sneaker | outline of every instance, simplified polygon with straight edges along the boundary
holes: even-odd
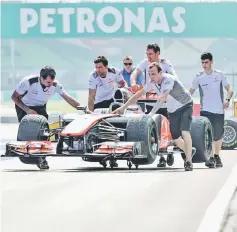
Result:
[[[185,171],[193,171],[193,165],[190,161],[186,161],[184,165]]]
[[[219,155],[214,155],[214,156],[216,163],[216,167],[223,167],[223,164]]]
[[[186,161],[186,156],[184,152],[181,152],[181,156],[184,161]],[[192,147],[192,158],[194,156],[196,152],[196,148],[194,147]]]
[[[49,169],[49,166],[47,161],[45,157],[41,157],[38,159],[38,163],[36,164],[38,168],[42,170],[46,170]]]
[[[164,157],[161,157],[158,164],[157,163],[157,167],[166,167],[166,161]]]
[[[166,161],[168,165],[168,166],[172,166],[174,163],[174,157],[173,153],[168,153]]]
[[[210,157],[208,161],[206,161],[205,166],[211,168],[215,168],[216,166],[216,161],[214,157]]]

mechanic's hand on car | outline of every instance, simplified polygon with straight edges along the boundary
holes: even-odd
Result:
[[[225,102],[224,105],[224,109],[227,109],[229,107],[229,103],[227,102]]]
[[[131,89],[133,92],[137,92],[139,90],[140,86],[136,84],[137,85],[131,85]]]
[[[37,112],[31,109],[29,109],[25,112],[28,114],[37,114]]]

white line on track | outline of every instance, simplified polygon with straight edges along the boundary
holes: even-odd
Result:
[[[206,212],[197,231],[198,232],[219,232],[221,228],[222,220],[223,222],[225,212],[232,197],[236,187],[237,187],[237,166],[236,164],[233,168],[231,173],[221,190],[219,192],[217,196],[213,201],[211,205],[207,208]]]

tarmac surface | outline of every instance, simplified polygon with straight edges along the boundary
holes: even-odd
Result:
[[[1,158],[1,223],[3,232],[16,232],[20,231],[27,232],[63,232],[67,231],[74,232],[116,231],[158,232],[175,232],[179,231],[186,232],[219,232],[223,226],[225,232],[234,232],[237,209],[233,196],[234,190],[237,185],[237,150],[231,151],[221,151],[221,157],[223,161],[224,167],[219,169],[207,169],[203,163],[194,165],[194,172],[184,172],[183,161],[178,153],[175,157],[174,166],[161,169],[156,168],[158,160],[150,166],[142,166],[138,169],[129,170],[125,162],[119,162],[119,168],[113,169],[103,169],[99,164],[85,162],[78,158],[60,158],[52,157],[48,158],[50,169],[46,171],[41,171],[35,166],[23,164],[16,158]],[[18,124],[1,124],[0,128],[1,134],[1,142],[0,151],[3,155],[6,142],[16,139]]]

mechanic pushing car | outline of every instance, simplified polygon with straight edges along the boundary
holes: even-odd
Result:
[[[146,53],[147,55],[147,59],[142,60],[136,68],[134,72],[132,73],[131,78],[131,85],[135,91],[136,90],[136,85],[137,87],[136,80],[140,74],[144,72],[144,81],[143,85],[145,85],[150,79],[148,71],[148,66],[153,62],[157,62],[161,65],[163,73],[168,73],[176,76],[175,71],[173,66],[168,60],[164,59],[160,59],[160,48],[158,44],[154,43],[155,44],[151,44],[147,45],[147,49]],[[164,103],[158,111],[157,114],[161,114],[165,116],[166,117],[168,117],[167,108],[166,103]],[[148,113],[152,110],[153,106],[151,106],[147,105],[147,113]]]
[[[150,79],[143,88],[135,94],[122,106],[114,111],[113,112],[114,114],[123,112],[128,106],[135,103],[139,97],[148,92],[152,89],[155,89],[159,97],[153,108],[149,114],[151,116],[155,114],[159,108],[163,105],[166,100],[167,104],[167,108],[169,115],[170,128],[172,136],[176,144],[180,149],[184,151],[185,155],[185,161],[184,165],[185,171],[193,171],[192,157],[195,153],[196,149],[192,147],[192,141],[190,133],[190,128],[192,121],[193,105],[193,101],[191,96],[189,92],[178,79],[176,76],[165,73],[163,73],[161,65],[157,62],[152,62],[148,67],[148,72]]]
[[[150,79],[148,71],[148,67],[151,63],[152,62],[157,62],[161,65],[162,69],[162,72],[167,73],[174,75],[176,75],[175,69],[174,68],[172,64],[168,60],[160,58],[160,48],[158,44],[154,43],[152,44],[148,44],[147,46],[146,55],[147,53],[147,58],[141,61],[134,71],[131,76],[131,86],[135,91],[137,86],[136,81],[139,75],[144,72],[144,80],[143,85],[145,85]],[[170,157],[167,156],[167,162],[163,154],[162,153],[159,161],[158,166],[159,167],[166,167],[166,161],[168,165],[171,165],[169,161],[170,159],[172,164],[172,162],[173,158],[174,160],[173,154],[169,154]],[[165,102],[163,104],[156,113],[164,116],[168,118],[167,106]],[[147,103],[146,106],[147,113],[148,113],[152,110],[153,106],[148,104]]]
[[[103,56],[98,56],[94,61],[95,66],[95,70],[92,73],[89,78],[89,85],[88,104],[89,112],[93,112],[95,109],[100,108],[109,108],[111,103],[114,102],[113,96],[114,94],[116,84],[120,87],[128,87],[126,81],[125,81],[123,76],[119,70],[113,67],[109,67],[108,64],[108,60]],[[113,160],[115,161],[110,161],[110,163],[113,162],[113,167],[118,167],[117,161]]]
[[[229,83],[227,79],[222,72],[212,68],[213,61],[213,57],[211,53],[203,53],[201,56],[203,71],[198,73],[192,82],[192,86],[189,91],[190,91],[191,95],[194,93],[197,88],[199,88],[200,98],[200,115],[208,118],[211,123],[213,132],[214,139],[213,146],[212,154],[208,161],[207,161],[205,165],[210,168],[223,167],[223,164],[219,155],[222,145],[222,137],[224,133],[224,110],[229,107],[230,100],[233,95],[233,90]],[[227,97],[224,102],[224,98],[223,87],[227,90]]]
[[[12,95],[12,99],[15,103],[15,107],[19,123],[25,115],[30,114],[38,114],[43,116],[48,119],[48,113],[47,115],[46,105],[49,99],[56,93],[57,93],[67,102],[73,107],[77,108],[80,104],[77,100],[72,97],[67,93],[59,82],[55,81],[56,73],[54,69],[49,66],[45,66],[47,67],[42,68],[39,75],[33,75],[27,76],[20,81]],[[30,157],[32,158],[20,158],[21,161],[26,164],[36,164],[38,168],[43,169],[49,169],[48,163],[45,158]]]
[[[108,60],[103,56],[99,56],[94,60],[95,68],[95,69],[91,74],[89,78],[89,86],[88,103],[88,107],[91,112],[98,108],[109,108],[110,104],[114,102],[113,97],[114,92],[116,83],[119,87],[128,87],[126,81],[125,81],[123,76],[119,70],[113,67],[108,67]]]

